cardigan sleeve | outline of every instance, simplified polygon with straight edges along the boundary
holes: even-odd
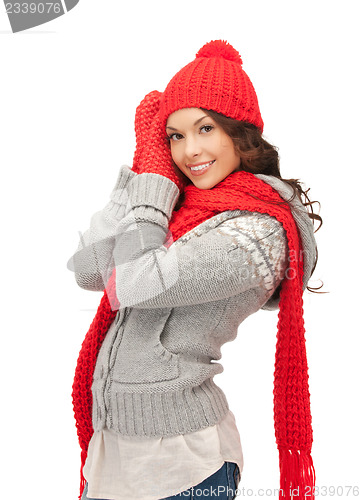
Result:
[[[253,288],[263,288],[265,299],[270,297],[284,276],[287,258],[287,241],[285,231],[277,219],[266,214],[246,212],[241,216],[228,219],[200,235],[189,238],[185,235],[168,246],[164,245],[165,241],[173,238],[168,229],[168,223],[179,194],[178,189],[174,183],[161,175],[150,173],[142,173],[135,178],[128,184],[129,210],[118,225],[113,254],[116,271],[116,291],[121,307],[150,308],[177,307],[203,303],[222,299],[239,294]]]
[[[74,271],[77,284],[82,288],[95,291],[103,291],[114,266],[113,252],[115,241],[115,236],[117,232],[117,224],[125,215],[128,198],[126,187],[132,178],[137,174],[124,164],[120,169],[117,180],[110,196],[110,200],[103,210],[97,212],[92,216],[89,229],[80,235],[80,241],[78,245],[77,251],[69,260],[67,264],[68,269]]]

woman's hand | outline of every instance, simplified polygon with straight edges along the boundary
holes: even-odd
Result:
[[[149,129],[149,133],[145,141],[145,145],[139,161],[139,173],[155,173],[166,177],[175,183],[181,192],[182,192],[186,184],[184,177],[178,173],[172,159],[170,147],[167,138],[165,130],[160,120],[159,113],[156,114]]]
[[[139,161],[145,146],[152,122],[156,114],[159,110],[161,93],[155,90],[147,94],[137,107],[135,117],[136,148],[133,160],[133,165],[132,170],[139,174]]]
[[[159,115],[159,109],[161,93],[157,91],[153,91],[146,95],[136,110],[135,126],[136,138],[136,151],[134,157],[132,170],[138,173],[156,173],[164,176],[168,178],[176,184],[180,191],[183,191],[184,187],[187,183],[187,179],[175,166],[172,159],[170,148],[166,135],[165,128],[161,123]]]

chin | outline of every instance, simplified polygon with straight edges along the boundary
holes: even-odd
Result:
[[[205,190],[209,190],[216,186],[216,183],[193,183],[198,189]]]
[[[192,180],[193,184],[200,189],[205,190],[209,190],[216,186],[221,180],[200,179],[198,179],[194,180]]]

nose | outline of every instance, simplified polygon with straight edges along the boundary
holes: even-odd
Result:
[[[191,135],[186,138],[185,150],[185,154],[188,159],[191,160],[195,158],[200,155],[201,151],[201,146],[199,141],[198,141],[196,136]]]

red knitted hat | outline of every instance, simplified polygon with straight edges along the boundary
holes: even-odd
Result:
[[[160,110],[162,121],[166,122],[169,115],[179,109],[194,107],[202,108],[221,113],[228,117],[254,124],[263,132],[263,122],[260,112],[257,96],[251,81],[243,69],[241,55],[228,42],[221,40],[215,40],[204,45],[198,52],[194,61],[182,68],[171,80],[162,95]]]

